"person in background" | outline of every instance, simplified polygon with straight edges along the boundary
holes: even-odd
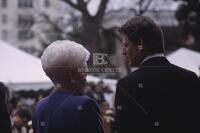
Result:
[[[8,88],[3,84],[5,83],[0,82],[0,133],[12,133],[11,123],[10,119],[10,115],[7,107],[8,105]]]
[[[50,78],[54,85],[54,91],[48,96],[39,101],[36,106],[33,112],[33,120],[32,118],[33,125],[33,129],[35,133],[104,133],[101,123],[100,113],[99,108],[96,102],[90,98],[86,96],[82,96],[82,92],[83,92],[86,81],[86,74],[82,72],[84,72],[87,67],[87,60],[89,59],[90,53],[82,45],[72,41],[66,40],[58,40],[49,45],[44,51],[41,57],[42,66],[45,73]]]
[[[31,109],[27,107],[23,106],[25,107],[21,106],[23,107],[18,107],[14,112],[13,117],[13,121],[12,132],[15,133],[28,133],[28,124],[30,121],[32,116],[31,111]]]
[[[114,113],[112,109],[110,109],[109,104],[105,101],[100,104],[100,108],[101,112],[103,125],[104,125],[105,133],[113,133],[112,128],[114,127],[112,127],[115,120],[114,119]]]
[[[132,72],[118,81],[116,90],[115,103],[117,128],[117,133],[178,133],[185,132],[189,133],[200,132],[200,93],[199,79],[195,73],[172,64],[167,60],[164,54],[164,44],[163,33],[161,29],[151,18],[144,16],[137,16],[131,18],[123,25],[119,29],[120,34],[121,32],[123,49],[122,53],[125,57],[129,65],[133,67],[137,67],[136,71]]]
[[[100,82],[94,86],[93,87],[91,92],[87,94],[89,95],[88,96],[95,100],[98,104],[99,105],[103,102],[105,101],[103,89],[103,82]]]

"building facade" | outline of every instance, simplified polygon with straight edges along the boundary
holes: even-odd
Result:
[[[0,0],[0,39],[11,44],[21,48],[24,49],[32,48],[36,49],[40,49],[40,44],[38,37],[34,32],[32,29],[33,26],[36,22],[38,14],[42,13],[46,13],[47,14],[51,17],[53,17],[57,15],[61,12],[60,5],[60,0]]]

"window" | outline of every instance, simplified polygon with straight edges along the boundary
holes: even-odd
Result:
[[[22,29],[24,30],[19,30],[18,33],[18,39],[21,40],[25,40],[32,39],[34,36],[34,32],[29,29]]]
[[[18,32],[18,39],[21,40],[26,40],[30,39],[34,37],[34,33],[30,30],[31,27],[34,23],[34,17],[31,15],[19,14],[18,17],[18,26],[20,30]]]
[[[1,0],[2,4],[2,7],[5,8],[7,7],[7,0]]]
[[[3,40],[7,40],[8,36],[8,31],[6,30],[2,30],[2,38]]]
[[[31,0],[18,0],[18,7],[23,8],[32,8],[33,6],[33,1]]]
[[[30,28],[34,23],[34,17],[31,15],[25,15],[21,14],[19,15],[18,16],[18,26],[22,28]]]
[[[8,15],[4,14],[2,16],[2,24],[6,24],[7,22],[7,16]]]
[[[49,7],[50,5],[50,0],[44,0],[45,7]]]

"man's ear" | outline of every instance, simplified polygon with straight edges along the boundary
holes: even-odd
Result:
[[[143,41],[143,39],[140,38],[138,41],[138,48],[140,51],[143,50],[143,44],[144,46]]]

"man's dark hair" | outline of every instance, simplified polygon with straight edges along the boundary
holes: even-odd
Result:
[[[27,107],[20,107],[16,110],[15,115],[17,115],[22,118],[24,118],[28,121],[32,120],[31,119],[31,109]]]
[[[153,53],[159,53],[164,52],[164,44],[163,33],[160,27],[157,25],[155,23],[151,18],[144,16],[137,16],[130,19],[123,25],[119,28],[119,32],[128,36],[128,39],[135,44],[138,45],[138,43],[139,39],[143,39],[144,45],[144,49],[148,51],[146,52]]]

